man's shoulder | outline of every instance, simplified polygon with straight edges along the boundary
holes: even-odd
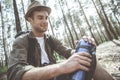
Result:
[[[27,36],[30,32],[31,31],[22,31],[18,32],[15,36],[15,38],[19,38],[19,37],[23,38]]]
[[[22,40],[27,39],[29,33],[24,33],[26,34],[22,34],[17,37],[16,40]]]
[[[24,44],[28,43],[28,37],[29,33],[24,33],[26,34],[22,34],[16,37],[14,43],[18,43],[17,44],[19,43],[22,44],[20,43]]]

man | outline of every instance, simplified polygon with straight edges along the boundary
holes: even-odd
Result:
[[[51,8],[42,5],[37,1],[33,1],[29,7],[28,6],[28,10],[25,16],[25,18],[32,26],[32,30],[30,33],[19,36],[14,42],[13,46],[13,50],[11,52],[9,60],[9,63],[8,68],[9,66],[8,73],[8,80],[48,80],[53,78],[57,76],[68,74],[80,69],[81,70],[85,71],[89,71],[88,67],[90,66],[91,59],[91,55],[90,55],[87,53],[83,53],[73,54],[71,57],[72,49],[65,48],[60,41],[53,37],[51,37],[45,34],[46,29],[47,31],[48,25],[48,16],[50,15],[51,9]],[[65,61],[57,64],[54,63],[56,63],[55,59],[53,55],[53,50],[54,50],[66,58],[69,58]],[[32,52],[33,51],[32,48],[28,50],[29,47],[31,43],[29,43],[28,39],[30,39],[31,40],[33,45],[35,45],[34,50],[34,52]],[[94,44],[94,42],[91,38],[87,40],[93,44]],[[96,80],[100,80],[101,79],[97,79],[97,73],[96,75]],[[51,42],[54,46],[52,46],[50,44]],[[107,80],[111,80],[113,79],[109,79]],[[47,65],[50,64],[52,65]],[[31,51],[32,53],[31,55]],[[61,80],[63,80],[62,78]],[[101,80],[103,80],[102,78]],[[46,65],[48,66],[45,66]]]

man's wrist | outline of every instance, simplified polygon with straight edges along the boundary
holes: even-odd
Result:
[[[61,74],[65,74],[65,63],[63,61],[62,63],[58,63],[58,64],[51,65],[51,70],[52,68],[51,73],[51,77],[55,77],[61,75]]]
[[[63,62],[59,63],[59,67],[60,69],[59,70],[60,74],[66,74],[66,60]]]

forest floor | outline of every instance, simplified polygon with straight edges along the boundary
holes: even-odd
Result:
[[[96,54],[99,62],[102,66],[104,68],[111,74],[113,74],[120,73],[120,38],[119,40],[115,40],[107,42],[105,42],[101,44],[97,47],[97,53]]]

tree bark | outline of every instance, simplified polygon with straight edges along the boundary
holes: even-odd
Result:
[[[78,15],[73,15],[74,17],[74,21],[76,22],[73,22],[77,24],[76,25],[79,30],[80,34],[80,38],[81,38],[86,35],[84,30],[81,30],[83,29],[79,26],[82,24],[79,23],[81,23],[79,18]]]
[[[16,1],[17,0],[13,0],[13,4],[14,10],[15,20],[17,33],[20,33],[18,32],[22,31],[20,21],[18,11]]]
[[[120,27],[120,22],[117,17],[113,9],[112,9],[110,4],[108,4],[108,5],[113,13],[115,18],[119,25]]]
[[[109,39],[110,40],[114,39],[113,38],[111,35],[111,34],[108,27],[107,26],[105,22],[107,22],[105,20],[99,12],[95,4],[94,0],[92,0],[93,3],[99,17],[105,29],[105,31],[107,35],[107,36]]]
[[[25,13],[23,0],[21,0],[22,7],[23,9],[23,13],[25,17]],[[25,22],[27,31],[29,29],[28,26],[26,19]]]
[[[69,11],[68,6],[66,0],[65,1],[65,3],[67,7],[69,20],[71,24],[71,25],[76,37],[76,41],[77,40],[79,39],[77,33],[75,29],[75,26],[74,26],[72,17],[70,13],[70,9]]]
[[[73,37],[70,29],[68,25],[67,20],[65,16],[62,8],[59,0],[58,1],[59,5],[63,15],[64,22],[66,26],[65,26],[68,30],[72,41],[73,47],[74,49],[75,47],[74,38]]]
[[[82,28],[81,28],[80,24],[81,26],[80,22],[81,24],[79,17],[78,16],[80,15],[76,15],[76,18],[74,15],[75,22],[80,32],[80,38],[81,38],[86,35],[85,30]]]
[[[116,31],[114,32],[118,35],[116,36],[120,36],[120,32],[118,28],[117,29],[117,25],[115,25],[116,23],[115,24],[110,16],[110,20],[109,18],[111,25],[112,25],[114,30]]]
[[[108,41],[108,38],[105,34],[103,30],[102,30],[100,25],[98,21],[96,21],[98,25],[98,27],[103,36],[105,41]]]
[[[120,21],[119,23],[119,21],[117,17],[112,9],[110,4],[108,4],[110,8],[114,15],[114,17],[116,20],[116,21],[120,27]],[[117,32],[120,37],[120,31],[119,27],[115,25],[116,32]],[[113,24],[114,26],[114,23]]]
[[[0,3],[0,13],[1,11],[1,1]]]
[[[53,26],[50,19],[49,20],[49,21],[51,29],[53,36],[55,36],[53,28]]]
[[[98,0],[101,6],[103,13],[105,17],[106,23],[107,21],[107,26],[108,26],[110,31],[112,35],[115,39],[118,39],[118,37],[117,37],[115,32],[110,23],[106,14],[103,6],[101,1],[99,0]]]
[[[5,31],[4,26],[3,15],[2,10],[2,6],[0,1],[1,13],[1,17],[2,29],[2,36],[3,46],[5,58],[5,66],[9,65],[8,64],[8,59],[6,46],[6,41],[4,31]]]
[[[65,32],[67,36],[67,39],[71,48],[73,47],[69,37],[69,33],[68,35],[67,30],[65,26]]]
[[[35,0],[31,0],[31,4],[33,1]]]
[[[97,27],[96,25],[95,28],[96,29],[101,41],[102,44],[104,41],[101,35],[101,33],[100,33],[98,28]],[[95,26],[95,21],[93,19],[93,23]]]
[[[89,30],[91,34],[91,35],[95,40],[96,44],[98,45],[97,39],[95,37],[93,33],[91,28],[92,28],[87,18],[82,6],[79,0],[78,1],[80,8],[82,11],[85,18],[85,20],[89,28]]]

